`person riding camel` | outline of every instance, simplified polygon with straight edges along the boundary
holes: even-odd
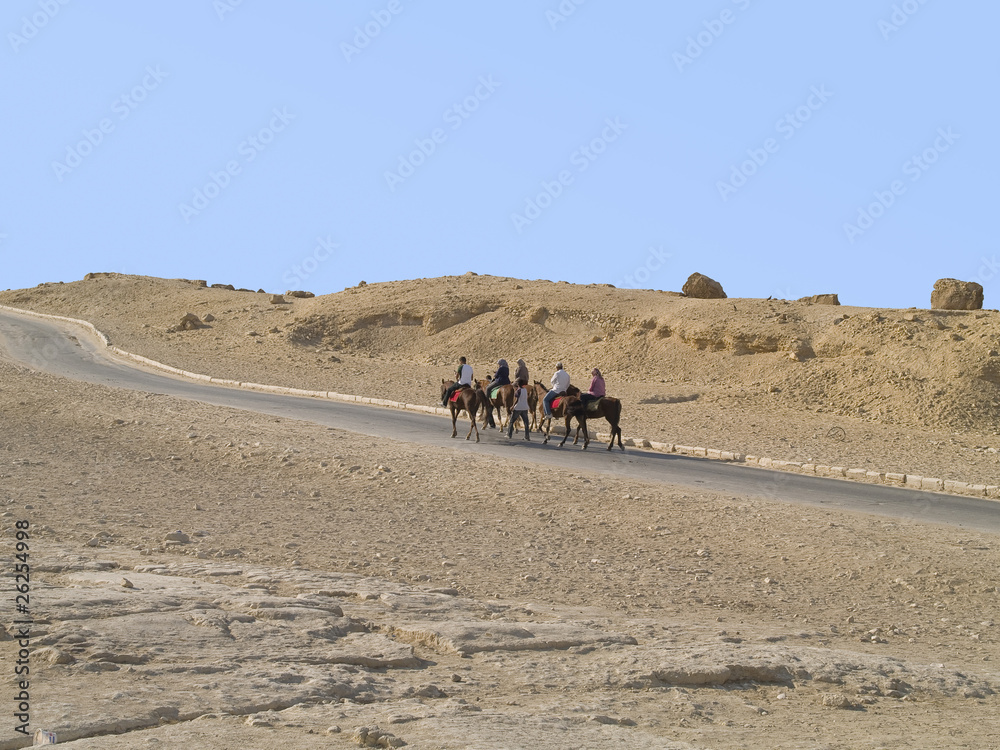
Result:
[[[586,407],[588,402],[593,401],[606,396],[606,388],[604,379],[599,369],[595,367],[592,371],[592,379],[587,391],[581,394],[580,398],[583,406]]]
[[[456,380],[446,391],[442,403],[443,406],[447,406],[449,400],[456,391],[463,387],[471,387],[473,382],[473,368],[467,364],[466,357],[462,356],[459,361],[459,365],[456,372]]]
[[[565,395],[570,383],[570,377],[567,372],[563,369],[563,363],[559,361],[556,365],[556,369],[551,379],[551,389],[548,391],[543,400],[544,418],[552,418],[552,403],[557,397]]]

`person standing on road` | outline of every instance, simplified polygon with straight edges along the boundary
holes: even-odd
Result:
[[[545,396],[543,402],[544,418],[551,418],[552,414],[552,402],[561,395],[565,395],[570,383],[570,377],[563,367],[563,363],[559,361],[556,365],[556,369],[550,381],[552,387]]]
[[[462,356],[459,361],[459,365],[456,372],[456,382],[449,386],[445,393],[442,405],[447,406],[449,400],[455,391],[465,386],[471,387],[473,382],[473,368],[467,364],[466,357]]]
[[[516,400],[508,429],[507,437],[512,438],[514,426],[519,418],[522,419],[525,427],[525,435],[524,439],[530,441],[528,410],[529,410],[528,399],[527,381],[523,379],[516,380],[515,397]]]

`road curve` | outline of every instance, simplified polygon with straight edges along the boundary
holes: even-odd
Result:
[[[47,320],[0,310],[0,348],[8,358],[30,367],[64,377],[119,388],[167,395],[279,417],[308,421],[364,435],[532,462],[575,472],[596,472],[617,477],[671,484],[737,496],[747,496],[928,523],[944,524],[989,533],[1000,533],[1000,503],[980,499],[773,471],[717,461],[631,449],[609,452],[599,443],[584,453],[577,448],[542,446],[539,442],[507,441],[491,430],[482,432],[482,443],[470,442],[450,436],[447,421],[439,417],[394,409],[239,389],[169,376],[112,358],[106,348],[73,324]]]

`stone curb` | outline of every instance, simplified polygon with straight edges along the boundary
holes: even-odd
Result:
[[[702,447],[657,442],[635,437],[622,438],[623,444],[665,453],[732,462],[762,468],[853,481],[904,487],[912,489],[1000,500],[1000,486],[978,484],[898,473],[887,473],[858,468],[849,468],[774,459]],[[111,345],[106,335],[87,321],[0,305],[0,309],[40,318],[65,322],[83,327],[103,345],[116,355],[178,376],[219,385],[286,395],[317,398],[406,410],[447,417],[451,414],[447,408],[410,404],[388,400],[326,391],[316,391],[222,379],[183,370],[120,349]],[[594,433],[594,440],[610,440],[610,433]],[[553,426],[551,433],[561,435],[565,434],[564,426]]]

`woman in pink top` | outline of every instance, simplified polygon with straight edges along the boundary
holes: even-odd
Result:
[[[592,379],[587,391],[581,394],[581,402],[585,407],[589,401],[596,400],[606,395],[606,388],[604,379],[598,368],[592,369]]]

